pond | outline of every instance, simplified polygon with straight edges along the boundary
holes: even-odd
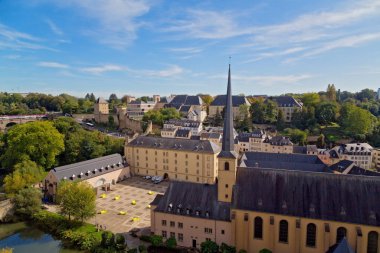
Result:
[[[83,253],[83,251],[67,249],[63,248],[60,241],[55,239],[50,235],[44,232],[37,228],[29,226],[21,221],[20,223],[6,224],[0,224],[0,249],[8,247],[13,249],[13,253],[32,253],[36,252],[41,253]]]

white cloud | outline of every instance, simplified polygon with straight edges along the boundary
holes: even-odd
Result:
[[[27,33],[20,32],[12,28],[0,23],[0,51],[1,49],[12,50],[40,50],[44,49],[45,50],[56,51],[56,50],[46,47],[42,45],[42,41],[41,39]]]
[[[196,47],[185,47],[183,48],[172,48],[168,49],[169,51],[177,53],[181,53],[194,54],[199,53],[203,51],[203,49]]]
[[[312,76],[308,74],[302,74],[298,75],[282,75],[278,76],[274,75],[259,75],[255,76],[243,75],[233,75],[231,78],[236,81],[238,81],[244,83],[253,83],[266,86],[278,85],[287,84],[293,84],[298,82],[304,80],[311,78]],[[225,75],[214,75],[216,76],[212,76],[209,78],[225,79]]]
[[[70,67],[68,65],[56,62],[39,62],[37,65],[42,67],[53,68],[66,69]]]
[[[52,31],[54,33],[57,35],[62,36],[64,34],[62,30],[52,21],[50,19],[46,19],[45,21],[48,25],[49,27]]]
[[[148,2],[144,0],[79,0],[81,1],[73,0],[64,0],[66,1],[55,0],[56,4],[63,7],[71,7],[81,12],[85,16],[95,21],[93,30],[87,30],[86,34],[94,37],[101,43],[106,44],[114,48],[125,49],[137,36],[137,30],[144,24],[136,19],[145,14],[150,10],[150,6]]]
[[[162,78],[178,76],[184,72],[184,71],[180,66],[174,65],[162,70],[156,70],[136,69],[132,69],[126,66],[118,65],[106,64],[108,65],[104,65],[95,67],[88,67],[80,69],[81,71],[97,75],[107,72],[124,71],[132,74],[139,77],[164,77]]]
[[[21,55],[17,55],[13,54],[12,55],[8,55],[4,56],[4,58],[12,60],[20,59],[21,57]]]

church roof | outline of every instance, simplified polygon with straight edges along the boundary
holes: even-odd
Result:
[[[171,182],[164,195],[160,199],[156,209],[154,210],[158,212],[169,213],[179,215],[209,219],[229,221],[230,219],[230,203],[219,202],[217,196],[217,184],[212,185],[195,183],[180,181]],[[155,203],[155,199],[152,203]]]
[[[380,178],[376,177],[372,177],[348,175],[338,175],[331,173],[319,173],[295,171],[272,169],[244,168],[238,167],[236,185],[234,186],[233,201],[232,207],[236,209],[247,210],[301,217],[369,225],[380,226],[380,202],[377,200],[380,193]]]
[[[172,105],[202,105],[203,103],[203,101],[201,97],[200,96],[188,95],[176,95],[170,102],[169,104]]]
[[[197,152],[212,153],[216,154],[220,151],[220,147],[216,144],[208,140],[197,140],[187,139],[169,138],[165,138],[149,136],[140,136],[128,143],[128,146],[137,147],[141,147],[157,149],[168,149],[182,151],[190,151]]]

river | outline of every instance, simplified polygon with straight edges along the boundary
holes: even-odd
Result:
[[[0,249],[8,247],[13,249],[13,253],[83,253],[83,251],[74,250],[68,249],[64,249],[61,244],[60,240],[54,239],[51,235],[47,234],[39,229],[34,227],[29,226],[22,222],[17,223],[9,224],[0,224]]]

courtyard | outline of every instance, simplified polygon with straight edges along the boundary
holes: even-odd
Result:
[[[129,234],[129,231],[136,229],[140,230],[139,234],[150,234],[150,204],[158,193],[163,194],[167,188],[169,183],[167,182],[162,182],[159,184],[154,184],[149,180],[136,176],[112,186],[112,191],[105,192],[106,196],[102,198],[100,193],[97,198],[96,203],[97,215],[89,221],[91,223],[101,225],[103,230],[104,229],[111,231],[114,233],[122,233],[126,235],[128,245],[134,245],[139,244],[138,240],[134,240]],[[125,214],[121,216],[120,212],[125,212]],[[131,201],[136,201],[134,206]]]

